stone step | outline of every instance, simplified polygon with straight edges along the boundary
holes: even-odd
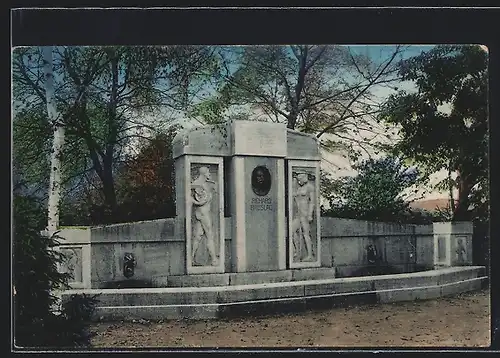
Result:
[[[384,275],[378,276],[374,283],[374,288],[377,289],[400,288],[411,287],[418,287],[436,285],[442,285],[453,282],[464,281],[485,275],[485,268],[478,266],[466,266],[462,267],[457,267],[445,268],[437,270],[432,270],[415,273],[388,275]]]
[[[269,283],[288,282],[308,280],[329,279],[335,278],[335,268],[308,268],[306,269],[296,269],[277,271],[267,271],[253,272],[231,273],[207,274],[156,276],[151,280],[154,287],[204,287],[225,286]]]
[[[64,291],[63,295],[82,292],[89,294],[99,294],[99,307],[161,306],[168,305],[200,305],[233,303],[276,299],[299,298],[322,295],[343,294],[396,290],[410,288],[424,288],[435,289],[450,283],[467,282],[482,276],[482,268],[468,267],[470,268],[454,268],[413,273],[379,276],[293,281],[269,283],[204,287],[175,287],[128,289],[107,289],[73,290]]]
[[[259,316],[271,314],[295,312],[310,310],[317,310],[349,305],[385,303],[390,302],[433,299],[461,292],[479,290],[487,277],[480,277],[469,280],[449,283],[431,287],[416,287],[354,292],[334,293],[326,295],[317,295],[236,302],[196,304],[177,304],[171,305],[165,304],[137,306],[101,306],[97,308],[93,318],[112,321],[121,320],[129,321],[135,319],[157,320],[164,319],[205,319],[228,318],[247,316]]]

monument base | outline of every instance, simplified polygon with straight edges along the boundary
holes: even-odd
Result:
[[[62,291],[61,296],[66,301],[73,294],[99,295],[99,302],[93,317],[97,320],[121,320],[146,319],[151,320],[174,319],[211,319],[250,315],[273,314],[327,308],[343,305],[366,303],[381,303],[430,299],[481,289],[488,282],[484,267],[480,266],[448,268],[423,272],[389,275],[295,281],[258,284],[215,286],[209,287],[171,287],[128,289],[77,289]]]

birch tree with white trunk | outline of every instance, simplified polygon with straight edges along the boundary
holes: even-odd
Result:
[[[26,48],[17,48],[13,55],[13,98],[19,105],[14,114],[13,136],[16,165],[30,189],[43,193],[49,188],[50,196],[49,221],[52,228],[58,228],[58,195],[62,205],[78,197],[88,205],[101,224],[119,220],[118,210],[122,193],[116,193],[115,180],[117,170],[133,148],[137,139],[147,137],[146,130],[155,133],[159,127],[170,121],[163,113],[170,110],[182,112],[192,101],[196,101],[203,86],[211,86],[212,74],[218,70],[213,49],[207,46],[193,47],[188,46],[140,47],[113,46],[109,47],[52,46],[52,67],[50,63],[51,51],[42,47]],[[57,154],[62,152],[63,163]]]
[[[48,46],[42,48],[44,64],[44,83],[46,98],[47,111],[49,122],[53,130],[53,143],[51,153],[50,163],[51,163],[49,184],[48,201],[48,220],[47,231],[52,232],[57,230],[59,226],[59,216],[60,208],[59,208],[61,193],[61,153],[64,145],[65,133],[64,127],[56,106],[54,84],[52,46]]]

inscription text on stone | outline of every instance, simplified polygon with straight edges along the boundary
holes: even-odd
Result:
[[[235,154],[264,155],[275,155],[282,156],[286,155],[287,142],[286,133],[286,128],[279,126],[273,126],[258,122],[252,123],[241,123],[235,122],[234,145],[234,150]]]
[[[250,208],[251,211],[271,211],[273,210],[272,199],[268,197],[264,197],[266,198],[253,198],[251,199]]]

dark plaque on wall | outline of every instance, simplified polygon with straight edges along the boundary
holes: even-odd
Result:
[[[126,278],[130,278],[135,275],[134,274],[136,263],[135,256],[131,253],[125,253],[123,263],[123,273]]]
[[[271,186],[271,175],[267,167],[263,166],[258,166],[253,169],[252,174],[251,181],[252,189],[255,194],[259,196],[264,196],[268,194],[270,190]]]

